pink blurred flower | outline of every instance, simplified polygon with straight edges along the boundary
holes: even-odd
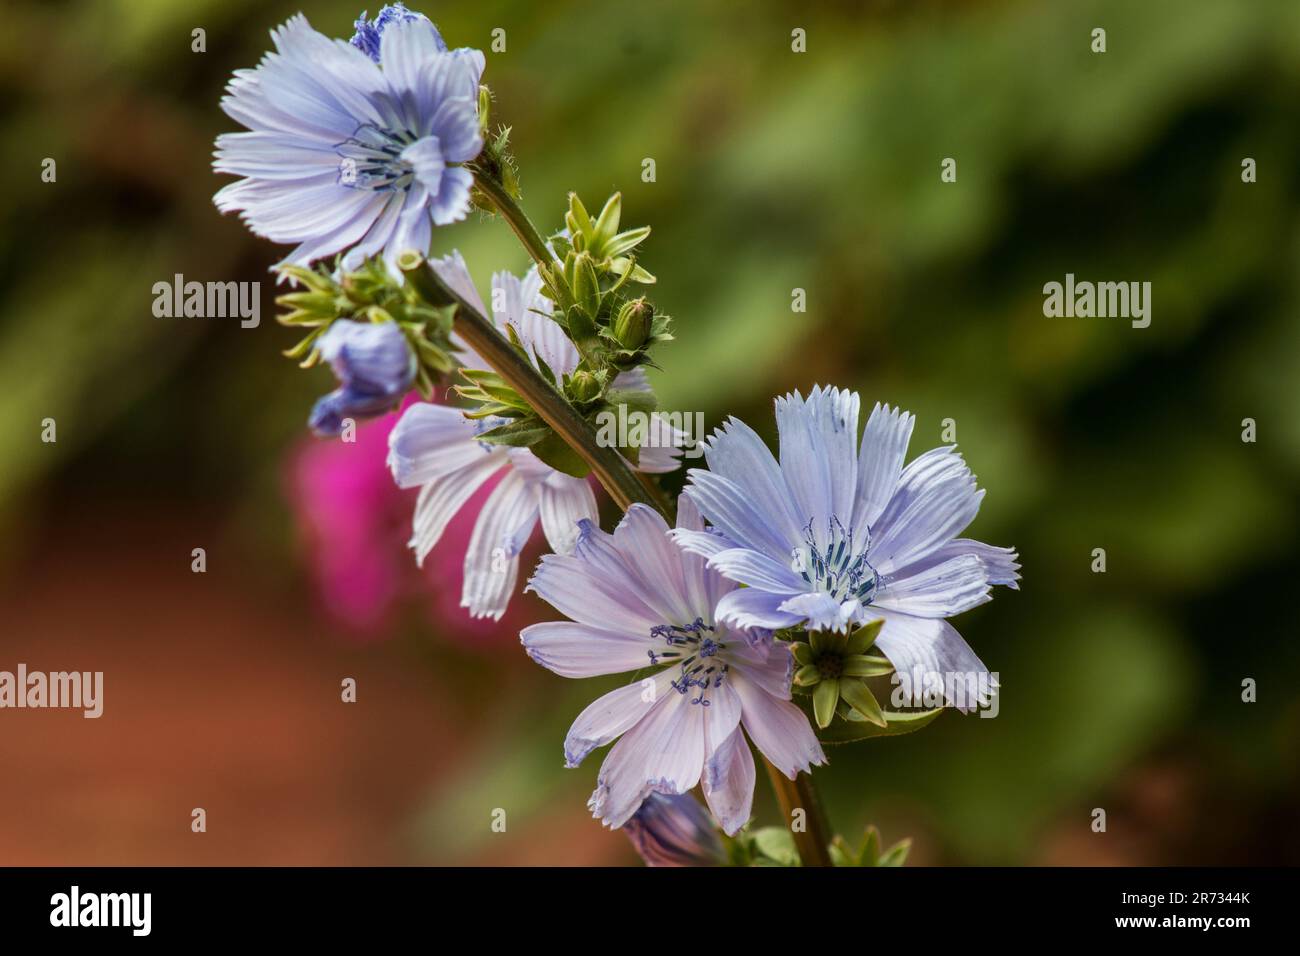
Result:
[[[519,629],[535,617],[525,609],[500,622],[474,619],[459,606],[463,574],[462,559],[478,514],[496,482],[481,488],[446,529],[448,547],[435,550],[420,571],[408,560],[409,515],[416,492],[397,489],[387,468],[388,436],[400,416],[395,412],[358,425],[354,442],[305,440],[291,453],[286,476],[287,491],[307,554],[311,575],[322,609],[341,626],[362,640],[381,639],[390,632],[400,607],[413,599],[425,601],[436,632],[478,647],[495,637],[513,640]],[[402,407],[417,400],[412,393]]]

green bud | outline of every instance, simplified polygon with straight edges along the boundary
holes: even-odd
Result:
[[[614,336],[626,350],[635,351],[641,348],[649,336],[653,320],[654,310],[652,305],[642,297],[625,303],[619,310],[614,322],[613,329]]]
[[[590,254],[581,251],[574,259],[572,285],[575,303],[593,320],[598,316],[601,299],[601,291],[594,261]]]
[[[587,371],[579,370],[570,377],[567,390],[574,400],[580,402],[589,402],[599,397],[601,393],[601,385],[597,377]]]
[[[592,231],[592,223],[586,209],[576,193],[569,193],[570,207],[565,217],[565,222],[575,246],[577,248],[577,237],[584,236]]]

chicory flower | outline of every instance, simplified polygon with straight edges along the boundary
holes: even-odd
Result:
[[[274,242],[296,244],[284,261],[302,265],[346,250],[345,270],[380,252],[391,266],[397,255],[410,248],[427,251],[432,227],[461,220],[468,214],[473,176],[464,166],[482,150],[477,103],[484,58],[481,50],[449,50],[432,22],[406,13],[382,15],[350,42],[325,37],[298,14],[271,33],[277,51],[267,54],[256,68],[236,71],[221,102],[224,111],[248,130],[217,137],[214,170],[244,177],[220,190],[213,199],[221,212],[238,212],[253,232]]]
[[[532,625],[521,632],[521,641],[534,660],[561,676],[579,678],[657,668],[654,674],[608,693],[586,708],[573,723],[564,745],[567,766],[577,767],[593,750],[617,740],[604,761],[588,808],[612,829],[626,825],[650,794],[682,795],[699,784],[715,819],[726,834],[733,835],[749,820],[756,774],[750,742],[781,772],[791,779],[826,760],[805,714],[789,700],[793,657],[765,631],[745,631],[715,619],[714,608],[735,586],[700,558],[675,546],[664,518],[646,505],[634,504],[611,536],[586,520],[572,555],[544,555],[528,587],[571,620]],[[679,501],[678,529],[702,534],[703,524],[690,498]]]
[[[948,446],[925,452],[903,467],[914,420],[910,414],[876,404],[858,446],[859,395],[844,390],[818,387],[805,399],[797,392],[776,400],[780,453],[779,462],[753,430],[733,417],[704,444],[708,470],[692,469],[686,492],[712,526],[708,531],[676,531],[680,545],[708,559],[708,565],[744,587],[722,597],[717,608],[718,619],[732,626],[847,631],[881,619],[885,620],[875,646],[918,688],[934,680],[931,675],[951,675],[969,692],[963,700],[985,702],[991,682],[978,656],[945,619],[989,600],[992,585],[1018,586],[1016,551],[957,537],[976,516],[983,494],[961,456]]]

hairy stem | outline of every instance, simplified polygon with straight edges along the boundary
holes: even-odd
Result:
[[[471,166],[477,187],[487,197],[510,226],[526,250],[538,265],[550,268],[555,260],[544,239],[520,206],[499,181],[480,167]]]

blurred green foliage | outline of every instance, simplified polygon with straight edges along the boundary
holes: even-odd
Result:
[[[1296,280],[1300,170],[1300,6],[1290,0],[823,4],[575,2],[424,4],[452,45],[489,46],[492,28],[506,28],[507,52],[487,55],[495,118],[512,126],[525,207],[544,230],[559,228],[568,190],[596,196],[622,189],[627,216],[651,224],[657,303],[675,317],[677,341],[663,350],[656,383],[666,408],[741,416],[770,437],[772,395],[829,381],[917,412],[913,452],[937,444],[945,417],[989,494],[973,535],[1022,550],[1024,587],[955,622],[1005,687],[997,720],[945,718],[920,734],[834,750],[825,781],[839,830],[854,834],[880,811],[931,833],[931,859],[982,863],[1032,860],[1052,826],[1086,833],[1089,808],[1123,800],[1130,768],[1170,758],[1213,781],[1215,832],[1187,834],[1167,862],[1296,857],[1298,835],[1253,833],[1249,816],[1296,802],[1297,659],[1290,587],[1295,566],[1300,452],[1300,288]],[[27,502],[143,489],[162,499],[220,501],[233,518],[282,512],[276,473],[327,373],[299,374],[277,354],[292,338],[272,323],[270,265],[281,253],[212,209],[211,139],[234,126],[216,106],[229,71],[254,64],[296,4],[245,0],[23,0],[9,5],[0,45],[0,174],[5,196],[0,251],[0,520],[10,522],[0,554],[14,561],[40,546],[38,528],[17,525]],[[494,719],[499,743],[425,819],[430,840],[451,839],[481,808],[468,796],[507,782],[545,799],[581,799],[595,772],[561,770],[562,727],[602,682],[574,686],[537,669],[532,691]],[[263,279],[263,326],[152,317],[150,286],[177,271],[192,279]],[[1083,279],[1152,281],[1153,324],[1139,331],[1121,320],[1043,318],[1041,286],[1070,272]],[[526,264],[504,224],[475,219],[436,235],[436,251],[458,245],[485,286],[491,270]],[[356,4],[303,4],[318,30],[349,36]],[[268,563],[288,561],[283,519],[262,526]],[[44,416],[59,420],[58,446],[36,442]],[[1259,681],[1259,704],[1240,704],[1242,678]],[[39,182],[44,156],[58,159],[58,183]],[[207,53],[190,52],[190,29],[207,29]],[[807,30],[807,53],[790,52],[791,28]],[[1107,53],[1089,51],[1094,26],[1107,29]],[[957,159],[958,182],[939,182],[944,157]],[[1241,442],[1242,418],[1257,419],[1258,443]],[[1108,573],[1090,573],[1095,547],[1107,549]],[[1258,183],[1240,181],[1245,156],[1258,161]],[[790,311],[793,288],[807,290],[807,312]],[[656,160],[656,182],[640,179],[645,157]]]

